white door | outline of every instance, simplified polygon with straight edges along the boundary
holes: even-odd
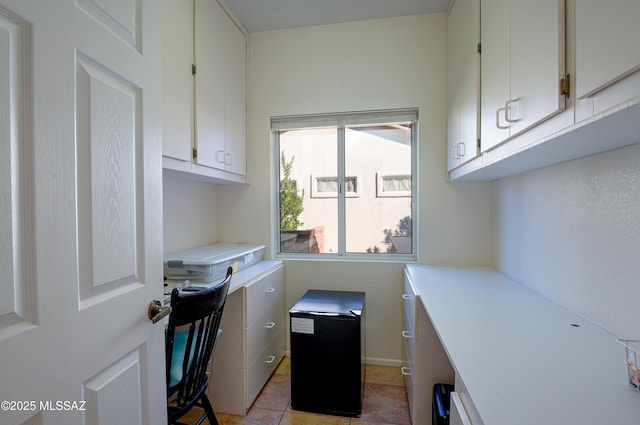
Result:
[[[0,0],[0,402],[0,423],[4,425],[29,424],[106,425],[166,423],[163,325],[153,325],[146,315],[150,300],[162,298],[162,245],[160,63],[160,2],[153,0]]]

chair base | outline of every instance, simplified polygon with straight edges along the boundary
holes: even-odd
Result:
[[[219,425],[211,404],[206,395],[204,393],[192,404],[179,409],[168,406],[168,425],[191,425],[189,424],[184,424],[178,421],[178,420],[186,415],[195,407],[199,407],[203,409],[203,413],[197,421],[195,425],[200,425],[205,419],[209,419],[209,423],[212,425]]]

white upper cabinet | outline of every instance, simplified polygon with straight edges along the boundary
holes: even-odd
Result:
[[[193,61],[193,0],[162,0],[162,37],[163,123],[162,127],[163,133],[163,156],[183,161],[191,161],[192,152],[193,118],[193,82],[191,68]]]
[[[640,0],[614,0],[607,2],[589,0],[575,1],[576,37],[576,122],[608,116],[631,106],[637,106],[640,102],[640,44],[640,27],[637,22],[640,15]],[[636,128],[619,133],[623,134],[636,132]]]
[[[216,183],[246,183],[246,63],[247,41],[243,31],[227,13],[216,0],[163,0],[163,156],[163,166],[165,174],[177,174],[184,177]]]
[[[540,0],[535,2],[524,0],[483,0],[481,18],[481,151],[486,151],[559,113],[565,108],[565,95],[561,94],[561,81],[565,76],[565,53],[564,0]]]
[[[478,49],[478,45],[480,38],[480,0],[453,0],[447,18],[447,90],[448,112],[448,169],[450,170],[477,156],[477,144],[479,132],[479,107],[480,59]]]
[[[195,160],[198,164],[241,175],[246,175],[246,36],[215,0],[196,0],[195,27],[195,63],[196,67],[195,82],[196,119]]]
[[[640,26],[637,22],[640,18],[640,0],[611,0],[604,2],[600,0],[580,0],[575,2],[576,30],[576,66],[579,73],[576,83],[576,95],[578,99],[589,97],[623,78],[640,69]]]

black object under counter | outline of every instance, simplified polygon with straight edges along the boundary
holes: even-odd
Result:
[[[364,384],[365,322],[364,318],[365,292],[308,290],[305,294],[289,311],[290,316],[291,403],[293,409],[327,414],[356,417],[361,415]]]

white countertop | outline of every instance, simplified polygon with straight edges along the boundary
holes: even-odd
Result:
[[[628,387],[624,347],[617,342],[615,335],[575,314],[524,286],[490,269],[466,269],[435,267],[411,264],[406,269],[432,322],[455,370],[464,385],[485,425],[536,425],[545,424],[616,425],[640,423],[640,393]]]
[[[257,280],[264,274],[268,272],[274,268],[283,264],[281,260],[263,260],[245,269],[239,271],[233,274],[231,280],[228,292],[230,294],[243,287],[250,285]],[[210,282],[204,283],[192,282],[189,286],[200,287],[210,287],[218,284],[220,281]]]

